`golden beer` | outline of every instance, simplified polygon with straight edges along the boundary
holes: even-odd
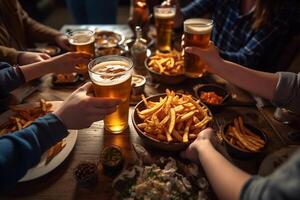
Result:
[[[157,6],[155,7],[154,8],[155,24],[157,35],[157,47],[159,51],[163,52],[167,52],[171,51],[171,46],[172,32],[175,21],[176,8],[174,7],[165,7]]]
[[[72,51],[77,52],[84,52],[89,54],[93,56],[94,58],[95,53],[94,40],[95,42],[94,33],[94,32],[90,30],[75,30],[71,32],[70,32],[68,36],[68,39],[71,46]],[[84,72],[87,72],[87,65],[85,64],[81,64],[77,67]]]
[[[89,63],[88,70],[89,68],[89,74],[92,81],[95,94],[98,97],[104,97],[117,98],[122,100],[122,102],[117,108],[115,112],[104,117],[104,125],[106,130],[110,132],[115,134],[123,132],[127,128],[128,124],[129,102],[130,95],[131,89],[131,79],[132,67],[133,65],[131,60],[125,57],[119,56],[104,56],[95,59]]]
[[[184,21],[184,27],[183,44],[183,48],[188,46],[192,46],[205,48],[208,47],[213,26],[213,21],[208,19],[195,18],[193,19],[189,19]],[[185,72],[186,76],[193,78],[197,78],[203,76],[203,75],[206,71],[206,64],[199,57],[194,54],[188,53],[183,50],[184,60],[184,64]]]

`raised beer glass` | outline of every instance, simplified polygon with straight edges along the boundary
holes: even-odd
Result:
[[[199,47],[204,48],[208,47],[213,26],[213,21],[209,19],[197,18],[192,18],[194,19],[189,19],[184,21],[184,32],[182,44],[183,46],[184,65],[185,71],[185,75],[192,78],[197,78],[202,77],[204,73],[205,75],[206,69],[206,65],[201,58],[200,58],[194,54],[188,53],[184,51],[184,47],[191,46]]]
[[[171,7],[155,6],[154,9],[155,24],[157,35],[157,47],[159,51],[163,52],[167,52],[171,51],[171,42],[172,32],[175,21],[176,8],[175,7]]]
[[[133,62],[128,58],[121,56],[108,55],[110,56],[105,56],[96,58],[89,63],[88,68],[90,78],[93,84],[93,88],[96,96],[98,97],[102,97],[117,98],[122,100],[122,102],[117,108],[115,112],[104,117],[104,126],[106,130],[112,133],[117,134],[123,132],[127,128],[128,124],[129,102],[130,95],[131,89],[131,79],[133,66]]]
[[[82,52],[87,53],[93,56],[94,58],[95,54],[95,48],[94,43],[95,39],[94,35],[94,31],[86,29],[76,29],[78,30],[74,30],[68,33],[68,39],[71,46],[72,51],[77,52]],[[83,73],[87,73],[87,65],[85,64],[80,64],[76,67],[78,67],[78,69],[82,70]]]

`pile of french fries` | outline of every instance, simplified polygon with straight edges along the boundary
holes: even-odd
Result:
[[[247,128],[244,125],[243,119],[239,116],[233,120],[233,125],[230,125],[227,130],[225,134],[225,136],[228,142],[232,145],[244,151],[257,152],[258,152],[264,147],[265,143],[265,141],[260,137],[256,134],[255,134]]]
[[[43,99],[41,99],[39,103],[39,106],[35,107],[27,108],[13,107],[9,108],[15,113],[12,117],[10,117],[8,122],[2,125],[1,124],[0,137],[7,134],[20,130],[27,127],[33,123],[36,119],[49,113],[52,112],[51,107],[52,109],[52,104],[47,102]],[[47,151],[46,160],[46,164],[50,162],[65,146],[65,140],[62,140]]]
[[[183,95],[176,95],[175,92],[167,90],[166,91],[166,96],[163,98],[161,97],[158,102],[148,101],[143,95],[142,98],[146,107],[144,110],[137,110],[137,114],[142,121],[142,122],[137,125],[145,134],[151,137],[160,141],[171,142],[188,142],[195,139],[200,132],[207,126],[208,122],[212,120],[212,115],[211,117],[208,110],[206,107],[202,106],[189,95],[181,94]]]
[[[174,50],[169,53],[166,53],[156,52],[155,55],[150,57],[149,60],[148,64],[149,68],[159,73],[167,75],[178,75],[183,74],[184,70],[183,65],[183,58],[180,52]]]

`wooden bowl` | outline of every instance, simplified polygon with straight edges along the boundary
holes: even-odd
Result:
[[[184,74],[174,75],[170,75],[162,74],[153,70],[148,66],[149,59],[148,57],[145,61],[145,66],[149,73],[151,77],[154,82],[162,83],[170,85],[174,85],[178,84],[182,82],[186,79],[186,76]]]
[[[186,143],[172,142],[168,142],[160,141],[145,134],[145,132],[140,129],[137,125],[137,124],[142,123],[142,121],[137,114],[137,109],[140,110],[146,109],[144,104],[142,100],[135,106],[134,111],[132,117],[132,121],[135,129],[142,140],[147,146],[166,151],[170,152],[174,152],[181,151],[187,148],[189,144],[194,141],[190,141]],[[159,101],[160,96],[161,97],[165,97],[166,96],[165,92],[164,94],[159,94],[145,98],[149,101]],[[212,114],[210,110],[204,104],[200,102],[200,105],[206,107],[208,110],[209,115],[212,116]],[[177,94],[176,95],[180,96],[183,94]]]
[[[233,125],[233,123],[228,123],[224,128],[221,134],[227,151],[232,157],[243,160],[246,159],[257,157],[262,155],[265,153],[268,143],[269,139],[266,133],[265,133],[259,129],[249,124],[245,123],[244,126],[265,141],[265,143],[264,147],[259,150],[258,152],[254,152],[243,150],[243,149],[238,147],[238,146],[233,145],[229,142],[225,136],[226,133],[229,126],[229,125]]]

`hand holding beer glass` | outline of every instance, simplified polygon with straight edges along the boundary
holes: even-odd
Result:
[[[190,53],[184,51],[184,48],[190,46],[205,48],[207,48],[209,44],[211,33],[213,26],[213,21],[208,19],[196,18],[192,19],[189,19],[184,21],[184,32],[182,44],[183,48],[184,63],[185,75],[191,78],[197,78],[202,77],[204,73],[205,75],[206,69],[206,65],[201,58],[194,54]]]
[[[90,54],[93,58],[95,55],[95,51],[94,42],[95,40],[94,35],[94,31],[85,29],[77,29],[79,30],[75,30],[71,31],[68,35],[68,39],[71,46],[72,51],[77,52],[82,52]],[[77,68],[84,73],[87,73],[87,65],[85,64],[79,64]]]
[[[96,97],[104,97],[121,99],[122,102],[120,103],[115,112],[104,117],[104,126],[106,130],[110,132],[115,134],[123,132],[127,128],[128,124],[129,102],[130,95],[131,89],[131,78],[132,74],[133,64],[131,60],[125,57],[121,56],[102,56],[104,57],[99,57],[93,60],[89,63],[88,68],[89,73],[93,86]]]
[[[176,10],[175,6],[166,6],[168,7],[160,6],[155,6],[154,9],[155,23],[157,35],[157,47],[159,51],[163,52],[167,52],[171,51],[171,46],[172,32],[175,21],[175,18]]]

